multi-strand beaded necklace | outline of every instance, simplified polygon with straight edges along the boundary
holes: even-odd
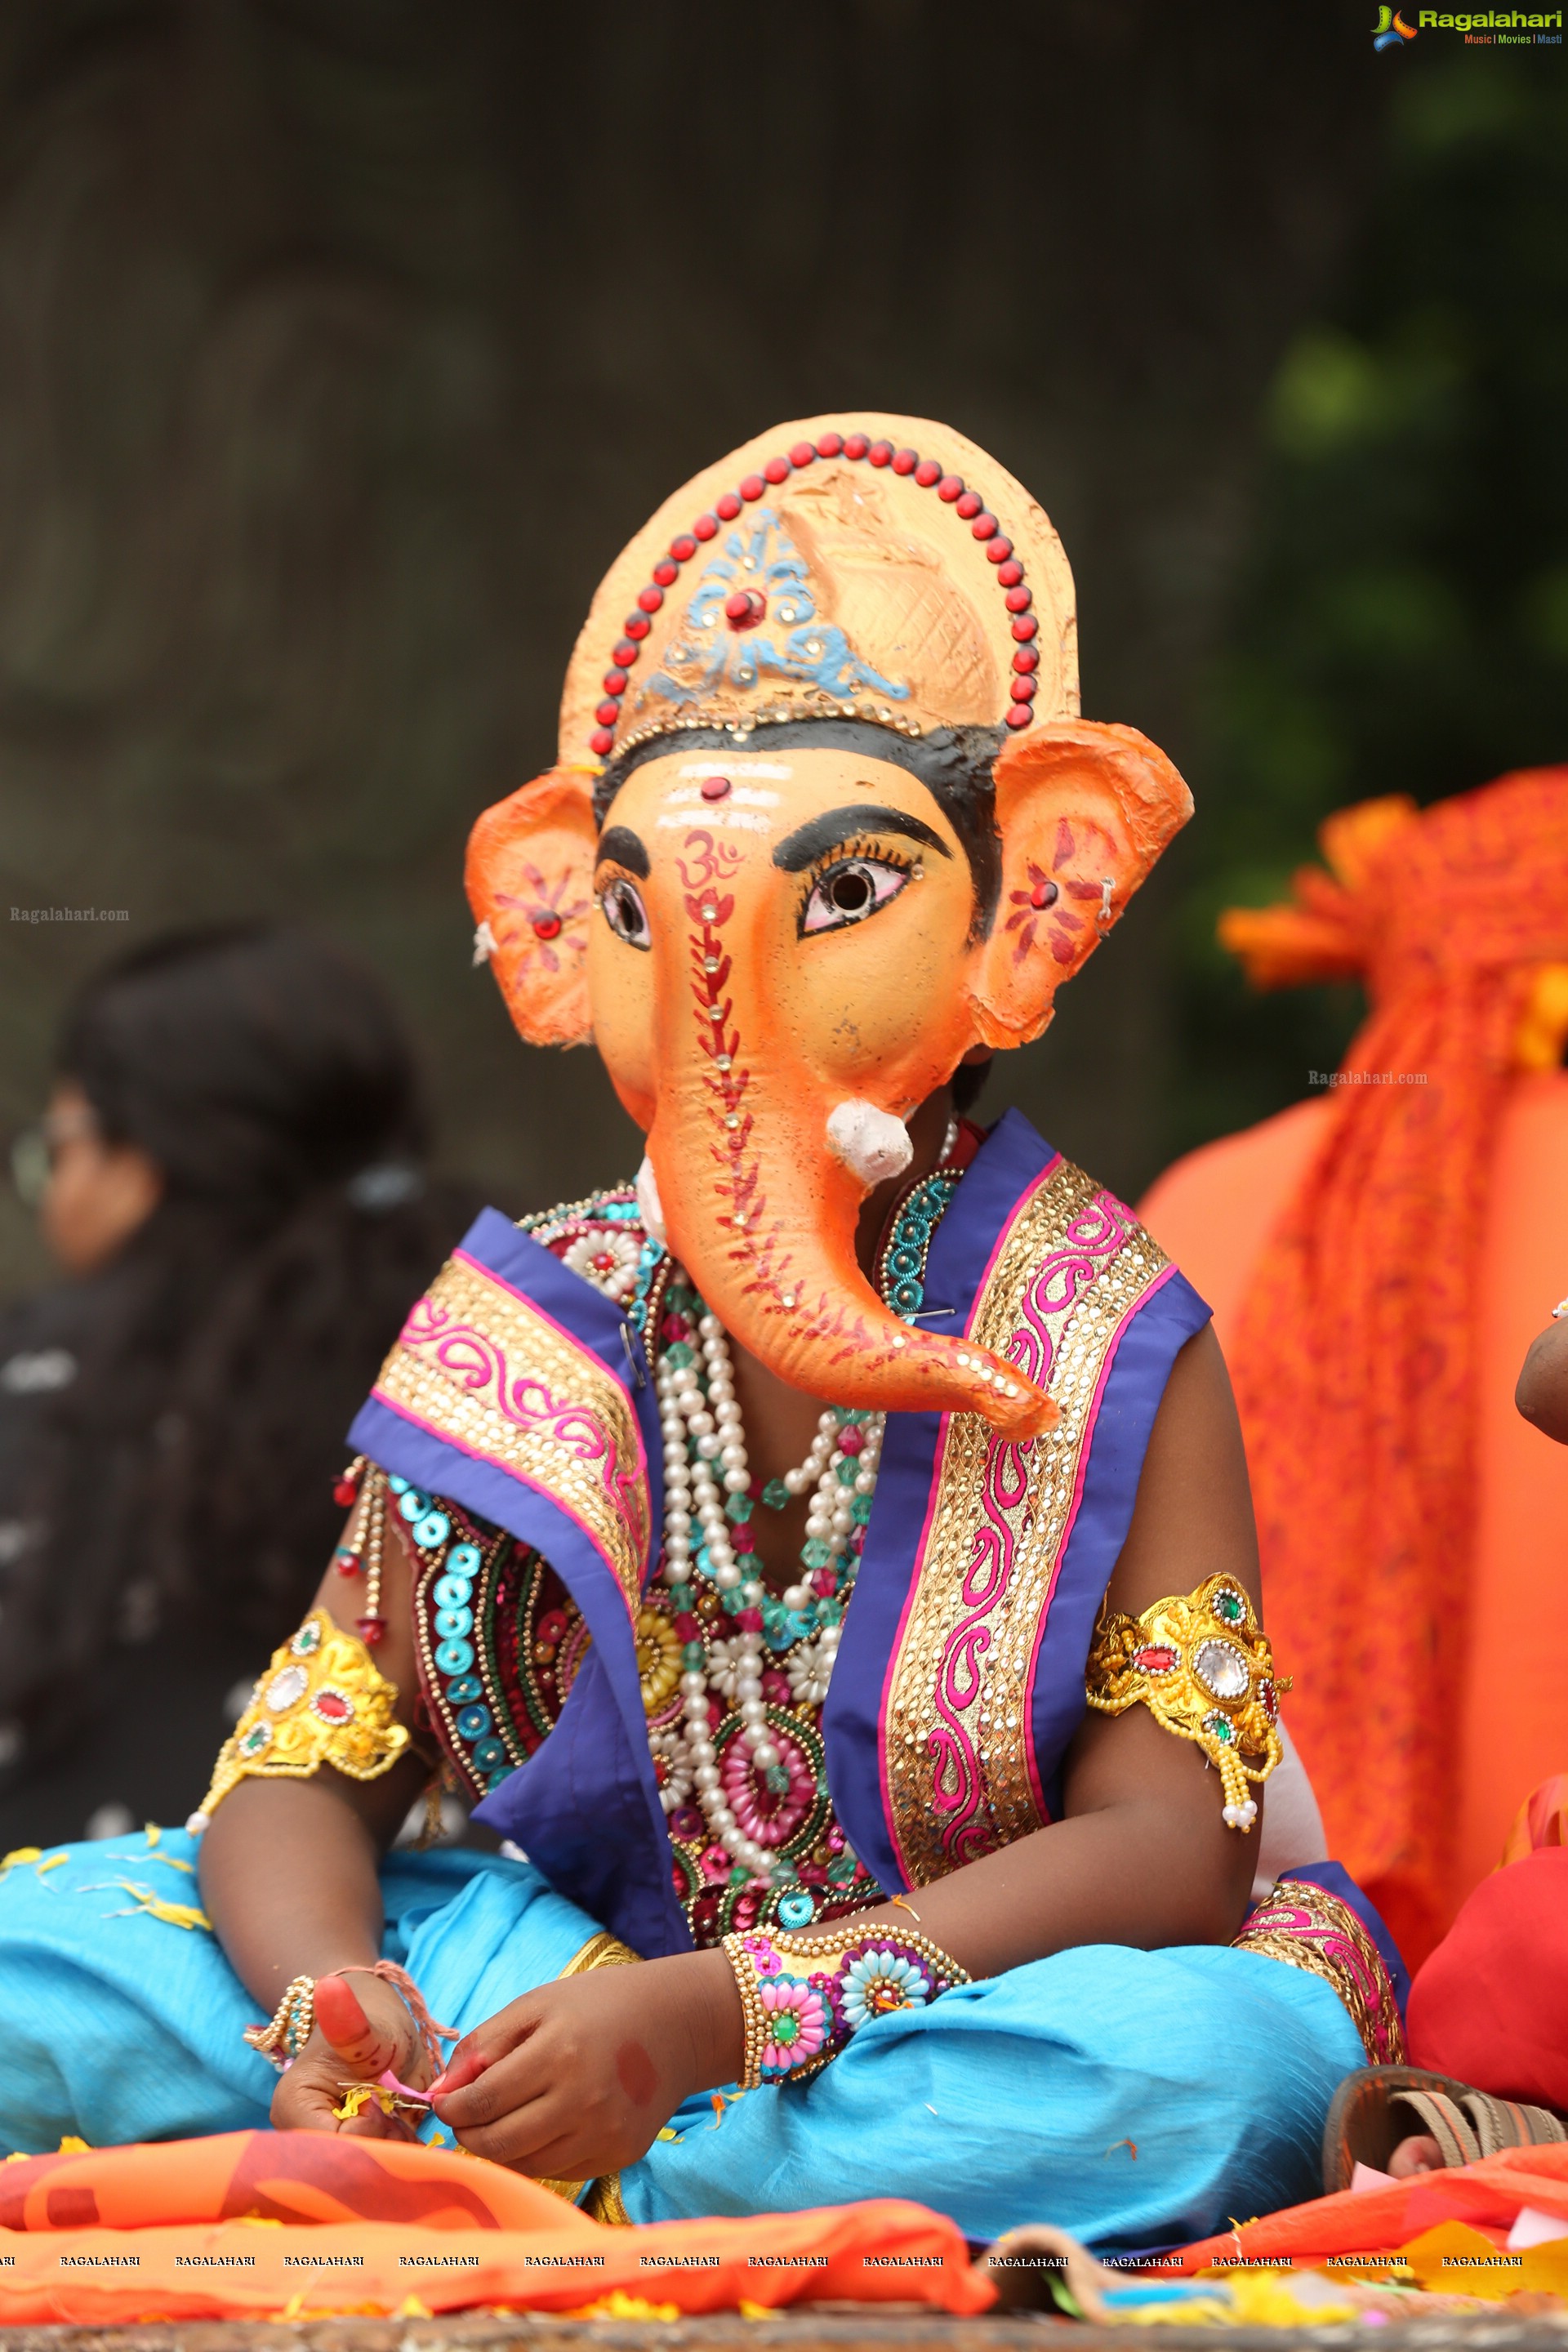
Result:
[[[885,1416],[844,1407],[825,1410],[806,1460],[763,1487],[752,1476],[726,1336],[681,1267],[673,1265],[663,1296],[656,1372],[665,1448],[665,1543],[648,1612],[665,1623],[653,1684],[644,1670],[651,1746],[676,1858],[678,1888],[700,1943],[763,1920],[797,1929],[874,1900],[876,1889],[834,1819],[819,1726],[875,1495]],[[876,1273],[888,1302],[905,1318],[921,1314],[929,1244],[962,1172],[952,1129],[937,1171],[910,1188],[896,1213]],[[775,1596],[757,1573],[752,1525],[758,1507],[779,1509],[809,1495],[799,1580]]]
[[[745,1912],[802,1926],[856,1880],[858,1865],[832,1819],[816,1717],[826,1693],[876,1483],[883,1417],[837,1407],[825,1411],[806,1461],[757,1494],[750,1469],[725,1334],[678,1266],[666,1291],[657,1379],[665,1444],[665,1540],[657,1608],[679,1643],[679,1679],[650,1723],[650,1739],[687,1903],[701,1901],[704,1913],[734,1913],[723,1895],[746,1894]],[[758,1504],[776,1507],[810,1492],[801,1577],[781,1598],[769,1593],[757,1571],[752,1521]],[[718,1633],[728,1612],[732,1631]]]
[[[654,1766],[671,1841],[677,1890],[699,1945],[763,1923],[798,1929],[865,1906],[879,1892],[835,1821],[819,1724],[876,1491],[884,1416],[852,1408],[827,1408],[805,1461],[764,1486],[752,1473],[726,1336],[684,1270],[656,1241],[636,1242],[631,1196],[598,1197],[526,1223],[538,1238],[621,1305],[642,1327],[653,1361],[664,1444],[664,1546],[637,1618],[638,1662]],[[512,1766],[494,1709],[514,1716],[523,1693],[500,1690],[486,1666],[479,1589],[511,1588],[500,1534],[395,1477],[387,1483],[425,1570],[436,1611],[430,1678],[463,1742],[469,1774],[494,1787]],[[951,1129],[938,1170],[911,1186],[896,1211],[875,1274],[884,1298],[906,1320],[920,1316],[930,1241],[979,1137]],[[753,1524],[758,1509],[778,1510],[808,1497],[799,1579],[776,1595],[758,1573]],[[562,1594],[561,1626],[541,1621],[553,1664],[569,1643],[575,1612]],[[552,1676],[558,1709],[568,1677]]]

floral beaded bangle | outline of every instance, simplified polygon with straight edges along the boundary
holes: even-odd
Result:
[[[873,1929],[858,1934],[809,1936],[758,1931],[728,1935],[721,1943],[739,1986],[745,2027],[744,2068],[740,2087],[746,2090],[791,2079],[803,2080],[824,2066],[862,2026],[878,2017],[924,2006],[954,1986],[970,1983],[969,1975],[942,1949],[921,1937]]]

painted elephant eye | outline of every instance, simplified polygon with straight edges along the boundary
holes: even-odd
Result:
[[[858,856],[837,860],[818,876],[805,905],[800,926],[802,936],[847,927],[864,920],[900,894],[910,878],[908,868],[879,859]]]
[[[601,894],[600,903],[606,920],[616,936],[632,947],[647,951],[652,943],[647,916],[638,891],[629,880],[618,878],[610,883]]]

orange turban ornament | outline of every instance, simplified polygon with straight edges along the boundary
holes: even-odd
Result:
[[[1299,874],[1291,906],[1226,915],[1220,935],[1262,986],[1360,976],[1372,1005],[1343,1064],[1317,1154],[1265,1251],[1247,1296],[1233,1368],[1257,1501],[1271,1635],[1295,1678],[1290,1723],[1311,1773],[1334,1847],[1380,1906],[1414,1966],[1439,1932],[1458,1769],[1458,1726],[1474,1510],[1475,1325],[1492,1139],[1510,1072],[1556,1059],[1568,1017],[1562,964],[1568,961],[1568,767],[1521,773],[1420,812],[1405,798],[1368,802],[1329,821],[1320,836],[1330,868]]]

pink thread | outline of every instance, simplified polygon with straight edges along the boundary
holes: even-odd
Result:
[[[398,1965],[384,1958],[369,1968],[356,1965],[336,1970],[335,1974],[367,1973],[385,1980],[399,1993],[414,2021],[423,2052],[433,2069],[439,2073],[446,2063],[437,2039],[457,2041],[460,2030],[445,2027],[433,2021],[420,1990],[410,1975]],[[403,2086],[390,2082],[388,2086],[401,2090]]]

